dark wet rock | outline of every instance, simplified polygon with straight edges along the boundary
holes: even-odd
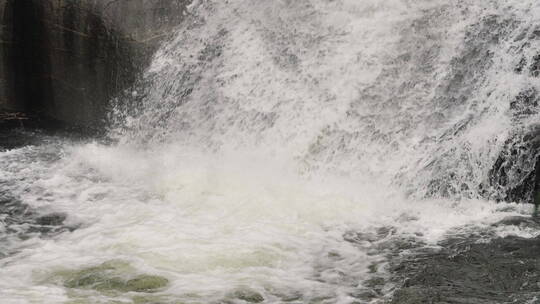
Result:
[[[510,108],[512,111],[515,118],[520,118],[525,117],[536,114],[538,111],[537,106],[538,108],[538,96],[537,91],[533,88],[520,92],[510,104]]]
[[[394,295],[393,301],[390,303],[403,304],[442,304],[447,302],[443,302],[439,296],[436,291],[428,289],[423,289],[411,287],[409,287],[398,290]]]
[[[233,294],[232,296],[237,299],[238,299],[251,303],[260,303],[264,301],[264,297],[259,293],[253,290],[246,288],[241,288],[243,289],[236,290]]]
[[[499,156],[496,160],[489,175],[489,180],[485,185],[481,185],[481,194],[490,199],[540,204],[540,167],[539,163],[540,145],[540,128],[537,124],[526,128],[523,127],[530,124],[526,122],[540,112],[540,96],[536,89],[532,87],[522,91],[510,101],[510,112],[514,129],[510,137],[505,144]],[[526,73],[532,77],[540,77],[540,53],[527,41],[519,44],[516,48],[521,58],[514,70],[517,74]],[[540,31],[536,26],[523,31],[516,38],[523,39],[523,33],[528,32],[527,40],[538,40]],[[529,52],[537,52],[534,56],[530,57]]]
[[[540,292],[540,237],[527,239],[515,236],[494,239],[489,242],[482,241],[473,236],[451,237],[440,244],[442,248],[430,252],[418,253],[413,253],[394,263],[391,269],[399,285],[390,303],[394,304],[441,303],[453,304],[502,303],[525,303]],[[538,220],[525,217],[509,217],[493,225],[495,227],[507,225],[533,227],[539,227]]]
[[[540,76],[540,54],[538,54],[534,56],[532,60],[532,63],[529,69],[530,74],[532,77],[536,77]]]
[[[540,124],[528,130],[520,130],[506,142],[504,147],[489,173],[489,184],[486,188],[485,196],[499,201],[518,202],[536,204],[540,201],[537,197],[540,193]],[[523,99],[518,104],[538,104],[535,90],[523,95],[517,99]],[[530,111],[526,107],[516,106],[516,110],[519,115],[527,115]],[[530,100],[534,97],[534,101]]]
[[[510,103],[510,109],[513,124],[518,126],[504,146],[499,156],[496,160],[490,172],[488,184],[481,186],[481,194],[495,200],[520,202],[540,204],[540,125],[535,125],[526,129],[519,127],[522,121],[529,119],[540,112],[540,96],[535,88],[528,88],[519,93]],[[536,54],[532,59],[528,69],[530,77],[540,77],[540,54]],[[522,73],[529,61],[523,57],[515,69],[515,73]]]
[[[53,213],[45,215],[39,217],[35,220],[36,224],[46,226],[57,226],[62,225],[65,220],[67,216],[65,214],[61,213]]]
[[[16,240],[25,240],[34,237],[47,238],[52,237],[64,232],[75,230],[78,227],[74,226],[63,225],[67,215],[59,213],[52,213],[43,215],[35,209],[15,199],[6,196],[0,192],[0,219],[3,228],[0,232],[0,258],[8,256],[16,252],[16,247],[9,246]]]

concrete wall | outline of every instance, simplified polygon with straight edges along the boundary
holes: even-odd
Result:
[[[100,125],[110,99],[130,85],[149,62],[152,53],[161,41],[182,21],[187,0],[0,0],[0,109],[16,110],[34,112],[73,125],[88,127],[95,127]]]

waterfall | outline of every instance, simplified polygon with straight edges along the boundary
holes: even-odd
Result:
[[[538,9],[534,4],[516,4],[511,1],[491,1],[481,4],[471,1],[416,1],[394,1],[383,3],[376,1],[201,1],[193,4],[188,19],[158,52],[143,80],[145,87],[132,92],[139,95],[140,107],[126,119],[124,109],[121,117],[114,117],[124,128],[114,130],[121,135],[121,142],[153,144],[174,143],[216,150],[255,150],[259,153],[290,158],[304,172],[331,172],[363,177],[391,187],[397,187],[417,198],[429,196],[459,198],[504,197],[505,185],[489,183],[491,172],[507,141],[516,141],[511,146],[523,144],[519,136],[533,129],[537,120],[536,97],[537,85],[535,20],[531,20]],[[513,172],[512,181],[517,184],[530,172],[535,158],[534,151],[525,150],[511,157],[520,160],[520,172]]]
[[[8,256],[0,268],[0,298],[18,300],[39,297],[53,303],[71,300],[95,303],[140,301],[140,290],[131,288],[135,275],[147,274],[162,278],[160,288],[145,296],[147,303],[257,303],[360,303],[374,278],[390,278],[388,260],[408,242],[422,248],[436,248],[439,241],[469,229],[482,229],[509,215],[527,214],[531,208],[513,201],[530,201],[535,191],[540,63],[540,6],[534,1],[410,0],[227,0],[201,0],[191,3],[184,21],[160,47],[140,81],[115,101],[110,113],[109,141],[78,142],[56,137],[39,144],[1,153],[2,191],[38,211],[65,214],[68,232],[19,241],[13,233],[6,235]],[[388,282],[372,298],[390,298],[394,286]],[[529,235],[531,231],[501,229],[492,235]],[[28,234],[33,230],[23,225],[20,231]],[[102,284],[113,280],[117,287]]]

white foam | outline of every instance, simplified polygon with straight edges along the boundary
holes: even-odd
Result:
[[[300,177],[289,165],[247,154],[216,155],[172,145],[144,151],[123,147],[108,147],[92,143],[68,148],[64,160],[56,163],[54,174],[36,181],[33,187],[45,187],[53,198],[48,204],[56,210],[67,212],[72,222],[84,224],[79,229],[51,240],[32,240],[20,254],[6,259],[0,272],[3,297],[9,299],[30,299],[37,293],[52,303],[63,301],[69,294],[63,287],[41,281],[55,271],[63,269],[79,269],[114,259],[130,261],[139,271],[163,275],[172,281],[165,293],[186,301],[187,294],[196,294],[206,299],[219,299],[236,287],[247,285],[276,301],[275,292],[296,292],[306,296],[330,296],[337,302],[349,303],[351,293],[367,275],[367,266],[382,257],[367,255],[367,249],[343,240],[343,235],[350,231],[369,231],[382,227],[396,227],[396,234],[404,237],[422,234],[421,239],[433,245],[452,228],[465,224],[486,225],[516,211],[498,212],[496,203],[481,201],[422,201],[412,202],[398,196],[385,194],[385,190],[373,184],[357,184],[354,180],[328,176],[322,179]],[[44,207],[44,202],[35,200],[34,205]]]
[[[429,1],[249,1],[197,1],[174,38],[161,46],[144,78],[149,86],[132,90],[145,97],[137,115],[118,107],[114,134],[119,143],[108,145],[93,143],[36,146],[0,153],[1,179],[13,180],[20,176],[23,182],[8,186],[10,192],[32,207],[68,213],[67,223],[79,228],[50,239],[33,238],[14,246],[21,252],[0,261],[0,297],[10,303],[59,303],[75,297],[76,292],[48,279],[56,270],[79,269],[114,259],[127,260],[140,272],[164,275],[171,284],[158,294],[186,303],[219,301],[241,285],[262,293],[268,303],[279,303],[285,295],[301,295],[301,302],[326,298],[328,303],[352,303],[352,295],[370,275],[367,267],[386,258],[379,242],[396,238],[414,238],[430,246],[465,227],[485,228],[508,215],[529,213],[529,207],[488,201],[479,197],[479,189],[513,128],[527,127],[534,119],[513,120],[508,108],[509,100],[534,81],[527,76],[513,77],[512,40],[517,29],[511,28],[502,45],[477,40],[488,34],[490,16],[496,15],[531,24],[526,5],[507,0],[500,3]],[[494,52],[492,61],[472,60],[473,68],[464,58],[474,49]],[[353,232],[372,234],[383,240],[344,241],[344,235]],[[110,300],[111,295],[88,291],[85,296],[94,302]],[[480,74],[460,83],[459,76],[471,68]],[[131,302],[129,294],[117,295],[116,300]],[[435,181],[447,186],[447,192],[432,186]],[[376,235],[384,227],[390,235]]]

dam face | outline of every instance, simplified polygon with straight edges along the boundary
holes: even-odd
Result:
[[[103,119],[111,99],[118,95],[134,81],[148,63],[159,41],[182,21],[187,0],[89,1],[69,1],[35,0],[24,1],[2,0],[0,4],[1,43],[0,52],[0,109],[6,110],[32,112],[67,125],[95,129],[103,125]]]

